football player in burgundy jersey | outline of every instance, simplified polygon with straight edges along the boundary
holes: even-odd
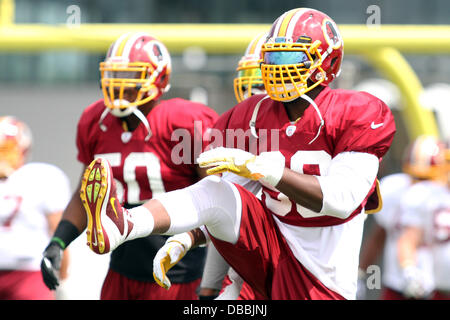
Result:
[[[233,269],[259,294],[268,299],[354,299],[356,295],[358,263],[365,214],[378,197],[377,175],[380,161],[391,145],[396,130],[391,110],[379,99],[367,93],[331,88],[327,85],[339,74],[343,53],[343,41],[333,20],[323,13],[312,9],[298,8],[284,13],[274,22],[262,47],[261,72],[267,95],[253,95],[222,115],[209,135],[213,148],[200,154],[197,160],[200,166],[207,168],[210,176],[189,187],[158,195],[141,206],[127,210],[114,200],[117,188],[112,179],[111,166],[102,158],[95,159],[85,171],[80,194],[89,221],[88,240],[94,232],[101,240],[92,250],[112,250],[123,242],[151,234],[173,234],[154,258],[154,276],[161,286],[168,288],[172,285],[166,272],[192,248],[209,239]],[[98,199],[90,199],[90,190],[95,182],[100,183]],[[227,173],[219,178],[216,173]],[[98,177],[88,180],[98,172]],[[260,191],[261,198],[254,196]]]
[[[171,58],[165,46],[155,38],[145,33],[129,33],[120,37],[110,46],[104,62],[100,62],[101,84],[104,98],[87,107],[79,120],[77,131],[78,160],[86,166],[96,157],[102,157],[108,160],[114,171],[114,177],[118,192],[116,197],[126,208],[131,208],[162,193],[186,187],[198,181],[207,174],[195,164],[195,152],[201,152],[205,132],[212,127],[218,116],[216,112],[204,105],[179,98],[164,100],[158,99],[168,90],[171,71]],[[119,247],[112,253],[108,272],[101,291],[101,299],[197,299],[196,290],[199,284],[204,264],[205,248],[198,248],[186,257],[172,273],[176,288],[170,291],[164,290],[153,281],[152,258],[168,237],[159,235],[137,239]],[[44,260],[55,261],[59,253],[87,227],[86,218],[77,189],[66,210],[57,230],[44,255]],[[49,287],[53,288],[59,283],[54,273],[59,266],[53,263],[49,269],[43,262],[42,271]],[[88,242],[92,248],[99,240],[94,233]],[[187,145],[184,149],[176,148],[181,144]]]

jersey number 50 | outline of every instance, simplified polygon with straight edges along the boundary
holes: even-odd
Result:
[[[117,190],[117,195],[121,202],[125,201],[127,203],[133,205],[141,203],[148,199],[140,200],[140,196],[141,192],[139,184],[136,178],[136,167],[145,167],[150,188],[153,196],[159,193],[164,193],[165,190],[161,174],[161,167],[159,158],[154,154],[150,152],[133,152],[125,157],[123,165],[123,179],[126,184],[127,190],[127,199],[124,199],[124,187],[121,182],[115,179]],[[112,167],[120,167],[122,162],[122,153],[106,153],[104,154],[96,154],[95,157],[101,157],[106,159]]]

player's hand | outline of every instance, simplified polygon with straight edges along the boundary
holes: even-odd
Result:
[[[201,168],[209,168],[206,173],[210,175],[221,173],[228,171],[246,178],[253,180],[257,180],[261,179],[273,186],[276,186],[281,179],[285,165],[285,160],[283,155],[278,151],[268,152],[264,152],[257,156],[251,153],[239,149],[219,147],[214,149],[209,150],[200,154],[197,160],[198,163]]]
[[[426,295],[426,291],[424,281],[423,275],[420,269],[414,266],[409,266],[403,269],[403,273],[405,284],[403,291],[404,295],[410,298],[415,298],[415,299],[424,297]]]
[[[43,258],[41,262],[41,271],[45,285],[51,290],[55,290],[59,284],[59,273],[61,266],[61,262],[63,251],[59,244],[55,242],[51,242],[45,250],[43,254]]]
[[[170,289],[171,283],[167,276],[167,272],[183,258],[192,245],[192,240],[188,233],[181,233],[183,234],[176,235],[167,239],[166,243],[157,252],[153,261],[153,276],[156,282],[162,287],[166,289]]]

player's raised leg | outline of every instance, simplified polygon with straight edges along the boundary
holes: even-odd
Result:
[[[111,167],[105,159],[98,158],[89,165],[84,174],[81,186],[80,194],[87,216],[87,239],[89,247],[95,252],[99,254],[110,252],[122,243],[129,240],[154,234],[163,234],[172,235],[192,230],[203,225],[207,226],[210,233],[221,240],[233,243],[238,239],[241,211],[241,200],[238,191],[234,185],[215,176],[208,177],[189,187],[161,194],[148,201],[144,205],[128,210],[122,207],[117,199],[116,188]]]

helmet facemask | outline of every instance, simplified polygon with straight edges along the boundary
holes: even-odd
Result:
[[[262,61],[260,58],[255,56],[253,59],[243,59],[240,61],[237,69],[238,75],[234,80],[234,89],[236,98],[238,102],[240,102],[251,96],[256,94],[265,93],[264,89],[264,85],[261,74],[260,65]]]
[[[263,61],[261,65],[262,78],[268,95],[274,100],[288,102],[296,99],[317,86],[325,80],[326,74],[321,67],[322,61],[322,56],[318,49],[321,43],[319,39],[312,43],[310,37],[301,37],[294,43],[292,39],[284,37],[276,37],[278,38],[268,40],[262,47]],[[316,72],[315,79],[310,79],[311,75]]]
[[[159,97],[162,93],[155,84],[160,74],[160,70],[155,70],[150,63],[140,62],[131,62],[129,63],[121,61],[117,62],[111,60],[100,63],[101,79],[101,86],[104,97],[104,103],[113,115],[120,117],[124,117],[130,115],[137,107],[147,103]],[[137,91],[136,97],[134,101],[128,101],[125,97],[125,91],[132,89]]]

